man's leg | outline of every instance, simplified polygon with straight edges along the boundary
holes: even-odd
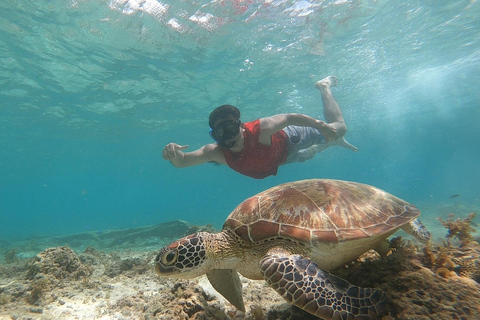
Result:
[[[316,82],[315,87],[321,92],[323,107],[325,121],[330,125],[334,127],[339,137],[336,141],[329,141],[326,145],[322,146],[311,146],[317,149],[317,152],[321,152],[327,147],[335,145],[347,148],[353,151],[357,151],[359,149],[349,143],[344,139],[347,129],[341,110],[338,104],[334,98],[330,88],[337,85],[337,80],[335,76],[329,76],[325,78]]]
[[[347,130],[345,122],[340,108],[338,104],[334,98],[330,88],[337,85],[337,80],[335,76],[329,76],[325,78],[316,82],[315,86],[321,93],[323,105],[323,110],[325,121],[329,124],[335,128],[338,134],[339,138],[341,138],[345,135]]]
[[[327,143],[324,136],[318,130],[308,127],[304,127],[290,126],[283,129],[289,139],[288,146],[289,154],[285,163],[300,162],[308,160],[314,157],[316,153],[319,153],[332,146],[340,146],[355,151],[359,150],[344,139],[347,129],[341,110],[331,91],[331,86],[336,86],[337,82],[336,77],[329,76],[316,82],[315,87],[321,92],[323,107],[325,121],[337,131],[339,138],[336,140],[329,140]]]

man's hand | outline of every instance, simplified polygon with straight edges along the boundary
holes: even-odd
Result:
[[[181,150],[188,148],[188,145],[186,145],[182,146],[176,143],[168,143],[164,148],[162,152],[162,157],[166,160],[171,160],[176,158],[181,155],[183,155],[183,153]]]

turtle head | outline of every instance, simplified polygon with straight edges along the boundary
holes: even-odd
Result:
[[[186,279],[193,278],[204,274],[209,270],[206,255],[205,237],[203,237],[209,233],[199,232],[180,239],[162,248],[161,250],[155,259],[155,268],[156,272],[159,276],[166,277]]]

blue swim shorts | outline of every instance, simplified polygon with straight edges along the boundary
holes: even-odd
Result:
[[[315,152],[314,151],[313,155],[311,151],[305,150],[314,145],[326,144],[326,140],[322,133],[318,130],[314,128],[310,127],[296,126],[286,126],[283,130],[286,134],[288,139],[287,144],[288,153],[286,163],[297,162],[302,162],[306,160],[310,159],[314,156]]]

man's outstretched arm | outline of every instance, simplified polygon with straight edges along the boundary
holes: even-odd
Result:
[[[216,144],[209,144],[205,145],[198,149],[192,152],[183,152],[183,150],[187,149],[188,145],[183,146],[172,142],[165,146],[162,152],[162,156],[165,160],[169,160],[174,166],[180,168],[198,165],[210,162],[216,162],[222,164],[226,163],[223,155]]]

